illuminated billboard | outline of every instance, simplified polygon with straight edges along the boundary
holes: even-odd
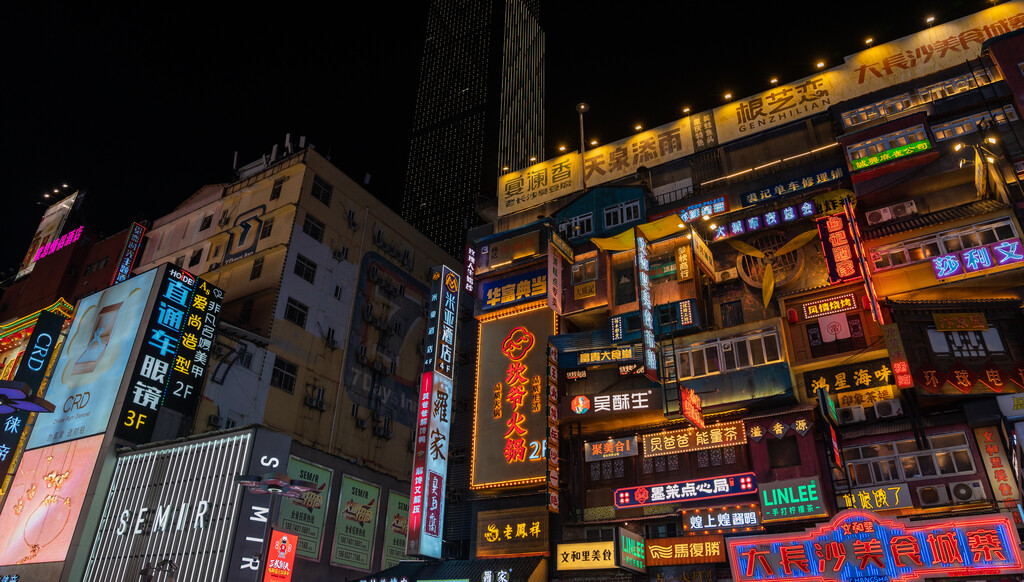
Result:
[[[555,314],[543,304],[537,308],[509,316],[481,322],[479,336],[476,408],[474,422],[473,454],[471,487],[476,489],[539,483],[546,479],[547,457],[548,398],[545,393],[546,357],[544,348],[549,337],[555,333]]]
[[[967,577],[993,579],[1021,572],[1022,562],[1019,538],[1011,517],[1007,515],[958,516],[947,520],[914,521],[882,517],[872,512],[859,509],[848,509],[838,514],[829,522],[803,532],[728,538],[727,543],[732,576],[737,582],[793,582],[811,580],[826,582],[848,582],[874,580],[897,582],[954,577]]]
[[[754,473],[748,472],[726,476],[706,478],[653,485],[642,485],[616,489],[614,493],[614,504],[616,508],[621,509],[661,504],[705,500],[752,494],[757,491],[757,481]]]
[[[18,271],[17,278],[21,278],[27,275],[33,270],[37,255],[41,249],[45,249],[49,245],[59,240],[68,217],[81,195],[77,191],[49,207],[44,214],[33,238],[28,251]]]
[[[311,482],[315,485],[312,490],[303,492],[300,497],[282,501],[276,521],[276,529],[293,534],[293,540],[296,544],[295,555],[302,558],[319,561],[320,557],[333,474],[333,470],[291,455],[288,466],[288,474],[295,479]]]
[[[549,555],[549,526],[548,509],[544,506],[498,510],[478,511],[477,517],[476,558],[482,558],[542,555]]]
[[[0,515],[0,530],[6,534],[0,537],[0,566],[57,562],[65,560],[81,512],[99,451],[103,436],[98,436],[66,442],[27,451],[23,456],[13,482],[3,511]]]
[[[25,448],[30,449],[104,432],[108,425],[113,407],[125,374],[156,277],[157,270],[152,270],[82,299],[79,303],[60,357],[55,366],[45,398],[57,406],[53,413],[39,416]]]
[[[264,582],[291,582],[295,559],[297,542],[294,534],[272,530],[270,547],[266,563],[266,568],[263,579]]]

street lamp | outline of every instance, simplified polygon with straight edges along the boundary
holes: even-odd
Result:
[[[278,497],[298,498],[305,492],[313,490],[316,486],[313,482],[291,479],[288,474],[271,472],[261,475],[236,475],[234,479],[237,484],[247,489],[251,494],[262,495],[268,494],[273,496],[271,502],[270,517],[265,528],[265,537],[269,538],[271,525],[275,522],[279,504]],[[262,541],[261,548],[256,563],[261,565],[259,572],[259,580],[263,579],[264,569],[262,559],[265,553]]]
[[[31,394],[32,390],[31,386],[24,382],[2,380],[0,384],[0,414],[9,414],[19,410],[41,413],[54,411],[55,405],[40,397]]]
[[[576,109],[579,115],[580,141],[581,154],[585,152],[584,129],[583,117],[584,113],[588,112],[590,107],[586,102],[581,102],[576,105]]]

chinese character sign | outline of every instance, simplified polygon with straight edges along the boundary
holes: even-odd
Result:
[[[130,275],[139,251],[146,229],[144,226],[138,223],[133,223],[130,229],[118,261],[118,267],[113,276],[110,284],[114,285],[127,279]]]
[[[560,412],[562,417],[576,420],[581,417],[592,418],[602,416],[620,415],[653,412],[661,413],[663,409],[661,391],[647,388],[588,395],[579,395],[563,401]]]
[[[851,161],[852,169],[858,170],[884,163],[907,157],[920,152],[926,151],[931,148],[929,140],[921,140],[894,148],[889,149],[875,154],[857,159]]]
[[[297,540],[296,535],[272,529],[270,540],[270,545],[266,562],[266,568],[263,578],[264,582],[291,582],[297,546]]]
[[[381,558],[381,571],[397,565],[401,560],[409,559],[406,554],[410,500],[408,496],[400,494],[394,491],[389,491],[387,512],[385,516],[384,546]]]
[[[620,458],[634,456],[638,455],[637,436],[612,438],[605,441],[589,442],[584,442],[584,455],[587,462],[595,461],[614,458]]]
[[[978,247],[973,247],[956,252],[931,258],[932,266],[936,279],[941,279],[978,272],[998,267],[1014,265],[1024,262],[1024,245],[1019,238],[1013,238]]]
[[[738,582],[816,580],[832,582],[871,580],[894,582],[964,576],[990,579],[1020,573],[1022,564],[1018,535],[1010,517],[1003,514],[963,517],[947,520],[911,522],[900,519],[883,517],[867,510],[849,509],[839,513],[827,524],[800,533],[728,538],[727,543],[732,575]]]
[[[181,337],[175,357],[169,372],[169,380],[164,395],[163,405],[170,409],[188,415],[192,415],[199,400],[204,380],[210,366],[209,356],[212,350],[223,301],[223,290],[201,279],[194,279],[195,285],[188,301],[187,312],[182,324]]]
[[[645,485],[622,488],[614,490],[614,506],[619,509],[669,503],[676,503],[752,494],[757,491],[757,482],[753,472],[655,485]]]
[[[882,511],[909,508],[913,507],[908,485],[904,483],[889,485],[882,485],[852,490],[837,496],[837,505],[841,508],[847,508],[864,509],[874,511]]]
[[[1014,471],[1008,460],[1003,444],[999,429],[993,426],[987,426],[974,429],[977,445],[980,451],[994,496],[995,501],[1019,501],[1019,493]]]
[[[685,429],[643,435],[644,456],[648,457],[696,451],[729,446],[742,445],[747,443],[747,435],[743,420],[738,420],[711,425],[704,428],[692,427]]]
[[[501,279],[488,281],[482,285],[482,294],[483,298],[482,311],[488,311],[509,307],[546,298],[548,281],[546,268]]]
[[[276,523],[276,528],[284,532],[290,533],[295,544],[295,554],[303,558],[319,561],[320,557],[329,498],[333,474],[333,470],[291,455],[288,466],[288,474],[297,479],[314,483],[314,488],[303,493],[298,497],[281,501]]]
[[[542,555],[549,555],[549,522],[548,509],[544,506],[538,506],[505,510],[479,511],[477,515],[476,558]]]
[[[683,530],[691,532],[726,532],[749,531],[755,529],[761,529],[761,512],[757,504],[700,508],[681,511]]]
[[[727,561],[727,556],[724,538],[722,535],[692,535],[685,537],[650,539],[646,540],[647,565],[656,567],[708,563],[723,563]]]
[[[570,153],[553,159],[538,163],[518,171],[509,172],[499,177],[498,184],[498,216],[503,216],[531,208],[580,190],[583,186],[582,171],[582,157],[577,153]]]
[[[820,317],[858,309],[857,299],[855,293],[850,293],[832,297],[801,304],[804,319],[814,319]]]
[[[807,189],[820,188],[843,177],[843,169],[838,167],[828,170],[824,170],[817,173],[774,185],[763,189],[746,193],[741,196],[741,200],[744,207],[768,202]],[[750,111],[750,107],[741,105],[740,111]]]
[[[422,375],[420,403],[415,442],[409,517],[407,553],[411,555],[440,558],[441,553],[450,430],[453,400],[453,385],[451,380],[437,372],[426,372]]]
[[[372,567],[372,560],[376,535],[377,516],[379,507],[380,488],[376,485],[343,474],[337,515],[331,564],[364,571],[370,571]]]
[[[433,346],[433,370],[443,375],[450,380],[454,380],[454,362],[456,351],[456,339],[458,332],[457,322],[458,318],[459,292],[460,285],[459,276],[447,266],[443,266],[441,270],[441,285],[439,301],[436,307],[437,314],[436,327],[433,331],[435,342]],[[432,303],[431,307],[432,311],[435,307]],[[428,337],[432,331],[428,330]]]
[[[547,363],[544,346],[555,330],[555,314],[545,305],[527,312],[482,322],[480,328],[477,392],[473,449],[472,487],[476,488],[542,482],[547,476],[547,431],[549,411],[544,394],[546,385]]]
[[[641,324],[641,334],[643,354],[642,358],[645,368],[645,375],[653,382],[659,382],[657,344],[654,334],[653,313],[653,292],[649,272],[649,243],[639,228],[635,226],[635,240],[637,275],[637,295],[639,301]]]
[[[828,271],[828,282],[833,285],[851,281],[861,278],[861,269],[847,216],[843,214],[835,214],[817,219],[817,226]]]
[[[569,543],[556,544],[556,569],[560,571],[577,570],[612,569],[616,568],[615,553],[615,544],[611,541],[605,542]]]
[[[763,522],[769,522],[825,516],[828,514],[819,480],[815,477],[776,481],[761,485],[760,496]]]

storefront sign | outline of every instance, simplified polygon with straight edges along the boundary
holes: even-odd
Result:
[[[567,370],[565,373],[565,379],[568,381],[573,381],[573,382],[587,379],[587,369],[575,369],[573,370]]]
[[[1020,498],[1017,481],[1006,454],[999,429],[993,426],[974,428],[977,445],[980,451],[995,501],[1000,502],[1008,501],[1019,502]]]
[[[319,562],[321,553],[327,509],[329,501],[333,474],[333,470],[291,455],[288,466],[288,474],[296,479],[314,483],[314,489],[305,492],[298,498],[282,500],[276,524],[276,530],[293,534],[291,539],[295,544],[295,555]]]
[[[761,484],[760,497],[764,523],[827,516],[828,512],[825,505],[819,480],[815,477],[809,477]]]
[[[556,252],[549,252],[547,259],[547,278],[549,287],[547,296],[548,302],[548,306],[551,310],[560,315],[563,313],[563,301],[564,281],[563,277],[564,267],[564,260],[560,253]]]
[[[642,507],[659,504],[684,502],[753,494],[757,491],[757,483],[754,473],[748,472],[728,476],[707,478],[652,485],[645,485],[616,489],[614,493],[614,504],[616,508]]]
[[[545,268],[497,280],[486,281],[482,286],[483,301],[482,310],[487,311],[495,309],[508,307],[545,298],[547,294],[547,276]]]
[[[680,411],[684,418],[688,420],[696,427],[701,429],[705,428],[705,424],[702,411],[702,399],[692,389],[680,388]]]
[[[548,509],[553,513],[558,513],[560,508],[559,463],[559,416],[557,412],[559,403],[558,366],[558,352],[555,346],[549,343],[547,344],[548,369],[547,396],[548,420],[546,448],[547,465]]]
[[[589,462],[607,459],[636,456],[638,454],[637,439],[636,435],[629,437],[611,438],[605,441],[597,442],[584,442],[584,448],[585,460]]]
[[[545,506],[503,510],[479,511],[477,517],[476,558],[549,555],[549,543],[548,511]]]
[[[809,200],[801,203],[766,212],[761,215],[752,216],[745,219],[736,220],[719,226],[714,233],[713,240],[718,241],[733,236],[756,231],[762,228],[773,228],[785,223],[791,222],[798,219],[813,216],[816,212],[815,205]]]
[[[741,196],[742,204],[746,207],[771,201],[803,190],[826,185],[842,178],[844,173],[842,169],[838,167],[775,185],[758,191],[749,192]]]
[[[711,217],[719,214],[723,214],[729,211],[729,204],[727,198],[723,196],[719,196],[715,198],[694,204],[691,204],[679,211],[679,215],[682,220],[686,222],[691,222],[706,216]]]
[[[129,277],[136,260],[146,229],[147,228],[142,225],[134,221],[128,232],[125,243],[118,260],[118,268],[112,278],[110,285],[114,285],[124,281]]]
[[[447,473],[447,462],[454,390],[452,381],[437,372],[427,372],[421,375],[421,389],[412,478],[408,542],[407,551],[408,555],[439,557],[442,547],[443,526]]]
[[[733,533],[741,531],[751,531],[755,529],[761,529],[761,513],[758,504],[747,504],[734,506],[688,509],[680,511],[684,531],[697,532],[710,532]]]
[[[572,247],[559,233],[554,227],[549,230],[550,239],[549,237],[550,244],[570,265],[575,263],[575,254]]]
[[[716,277],[716,272],[714,266],[714,257],[707,245],[694,228],[689,230],[692,254],[700,268],[710,277]]]
[[[861,277],[861,268],[847,216],[844,212],[817,219],[817,225],[828,272],[828,281],[832,286],[856,280]]]
[[[487,255],[486,265],[490,269],[494,269],[510,263],[517,260],[531,258],[539,255],[541,251],[541,230],[536,229],[481,247],[481,253]]]
[[[556,550],[557,559],[556,566],[557,571],[580,570],[611,569],[616,568],[615,553],[615,543],[611,541],[605,542],[569,543],[557,543]]]
[[[478,374],[471,485],[474,489],[540,483],[546,479],[548,408],[545,383],[547,361],[544,348],[547,338],[555,333],[554,314],[545,306],[530,311],[482,322],[480,326]]]
[[[844,211],[844,200],[848,200],[853,207],[856,207],[856,196],[852,191],[845,189],[839,189],[823,193],[816,196],[813,199],[819,214],[826,215]]]
[[[475,289],[476,265],[476,248],[467,243],[465,253],[464,290],[468,293],[473,294]]]
[[[56,252],[77,241],[78,241],[84,229],[84,225],[79,227],[54,240],[47,244],[40,247],[33,258],[34,261],[37,261]]]
[[[638,345],[584,351],[578,353],[578,366],[591,366],[609,364],[613,364],[626,361],[632,361],[639,358],[641,354],[641,350]]]
[[[696,313],[696,300],[691,298],[692,299],[685,299],[678,302],[678,329],[684,329],[697,324]]]
[[[914,154],[928,150],[931,146],[928,140],[921,140],[858,159],[851,160],[851,164],[854,170],[858,170],[910,156]]]
[[[592,418],[602,416],[620,415],[658,411],[662,411],[662,396],[661,391],[648,388],[642,388],[625,391],[591,395],[577,395],[562,405],[561,416],[565,420],[578,421],[581,417]]]
[[[657,345],[654,335],[653,308],[653,298],[649,270],[649,243],[638,226],[634,228],[635,239],[637,274],[637,293],[641,323],[641,334],[643,354],[642,358],[645,368],[645,375],[653,382],[659,382]]]
[[[644,375],[645,371],[644,366],[638,363],[631,363],[627,364],[619,364],[618,369],[618,376],[640,375]]]
[[[689,246],[682,246],[676,247],[675,257],[675,261],[677,280],[682,281],[689,280],[692,276],[692,272],[691,268],[692,262],[692,251]]]
[[[591,297],[596,296],[596,281],[589,281],[573,286],[574,299],[579,300]]]
[[[400,561],[408,559],[406,552],[406,545],[408,529],[409,503],[409,497],[390,490],[386,518],[386,528],[384,532],[384,544],[381,559],[381,571],[397,565]]]
[[[645,538],[624,528],[618,527],[616,536],[617,556],[618,564],[620,568],[627,570],[641,573],[645,573],[647,569],[646,559]]]
[[[1012,520],[1004,514],[965,516],[942,520],[912,522],[896,518],[883,517],[866,510],[848,509],[838,514],[827,524],[812,528],[803,533],[779,534],[730,538],[727,542],[732,577],[739,582],[794,582],[808,580],[832,582],[860,582],[875,581],[902,582],[963,576],[990,579],[1019,574],[1022,566],[1020,542]]]
[[[565,195],[581,190],[583,186],[582,157],[577,153],[572,153],[532,165],[522,170],[509,172],[500,176],[498,180],[498,216],[503,216],[538,206]]]
[[[933,319],[936,331],[942,332],[951,331],[961,331],[974,330],[983,331],[987,330],[989,326],[984,313],[933,313]]]
[[[643,435],[644,456],[649,457],[680,453],[692,452],[714,448],[747,444],[747,437],[744,422],[740,420],[707,426],[703,429],[694,427],[678,430]]]
[[[982,246],[965,249],[958,252],[931,258],[933,271],[937,279],[942,279],[1024,262],[1024,247],[1018,237]]]
[[[79,303],[60,356],[54,368],[47,392],[50,399],[62,394],[60,401],[52,400],[57,409],[51,414],[38,415],[25,449],[31,449],[105,432],[128,365],[133,363],[133,348],[152,292],[158,269],[154,269],[83,299]],[[152,422],[153,418],[146,416],[145,423]]]
[[[266,570],[263,577],[263,582],[291,582],[296,554],[297,543],[294,535],[276,530],[271,530],[270,545],[267,558]]]
[[[908,486],[904,482],[896,485],[886,485],[857,489],[837,496],[837,504],[840,509],[854,508],[875,511],[882,511],[909,508],[913,507]]]
[[[829,368],[804,373],[804,382],[808,399],[813,399],[818,391],[823,390],[833,394],[848,391],[870,389],[887,386],[894,384],[894,378],[887,359],[882,358],[860,363]]]
[[[432,354],[428,353],[425,359],[425,369],[430,369],[442,375],[449,380],[454,380],[454,359],[456,351],[456,339],[458,335],[458,319],[459,289],[460,285],[459,276],[447,266],[442,266],[439,272],[435,269],[435,274],[440,274],[440,296],[435,300],[432,291],[431,304],[431,316],[436,308],[436,328],[428,330],[428,336],[433,335],[434,339]]]
[[[819,317],[859,309],[854,292],[842,295],[828,298],[805,303],[802,304],[803,319],[807,320],[814,319]]]
[[[19,268],[16,278],[20,279],[32,271],[36,261],[35,257],[39,250],[59,239],[69,216],[74,208],[80,204],[80,199],[84,194],[80,195],[78,191],[55,203],[47,208],[32,238],[32,243]]]
[[[904,389],[913,387],[913,379],[909,364],[897,324],[893,323],[880,326],[884,343],[889,354],[889,360],[892,365],[892,371],[896,385],[899,389]]]
[[[892,386],[884,386],[862,390],[856,390],[842,393],[835,396],[834,399],[839,407],[845,407],[857,405],[872,407],[876,402],[899,398],[899,394],[898,389]]]
[[[711,563],[723,563],[727,561],[727,555],[724,537],[720,535],[694,535],[685,537],[651,539],[646,541],[647,557],[647,566],[654,567]]]
[[[347,475],[343,475],[335,528],[334,544],[330,564],[363,571],[370,571],[372,567],[377,520],[380,504],[380,486]]]

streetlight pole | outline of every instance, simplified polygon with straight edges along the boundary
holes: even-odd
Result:
[[[237,484],[248,489],[251,493],[260,495],[267,494],[271,495],[271,502],[270,515],[265,530],[265,541],[261,542],[258,578],[259,582],[263,580],[266,565],[263,559],[270,550],[266,545],[269,541],[272,524],[276,521],[276,517],[279,506],[279,497],[298,498],[304,493],[313,489],[317,486],[312,482],[292,479],[287,474],[270,472],[263,475],[236,475],[235,480]]]
[[[586,145],[584,133],[584,113],[589,112],[590,106],[585,102],[581,102],[576,105],[576,109],[579,115],[580,148],[580,154],[582,158],[585,152]],[[584,194],[587,190],[586,181],[586,173],[584,169],[582,176],[582,184]],[[581,159],[581,164],[583,163]]]

